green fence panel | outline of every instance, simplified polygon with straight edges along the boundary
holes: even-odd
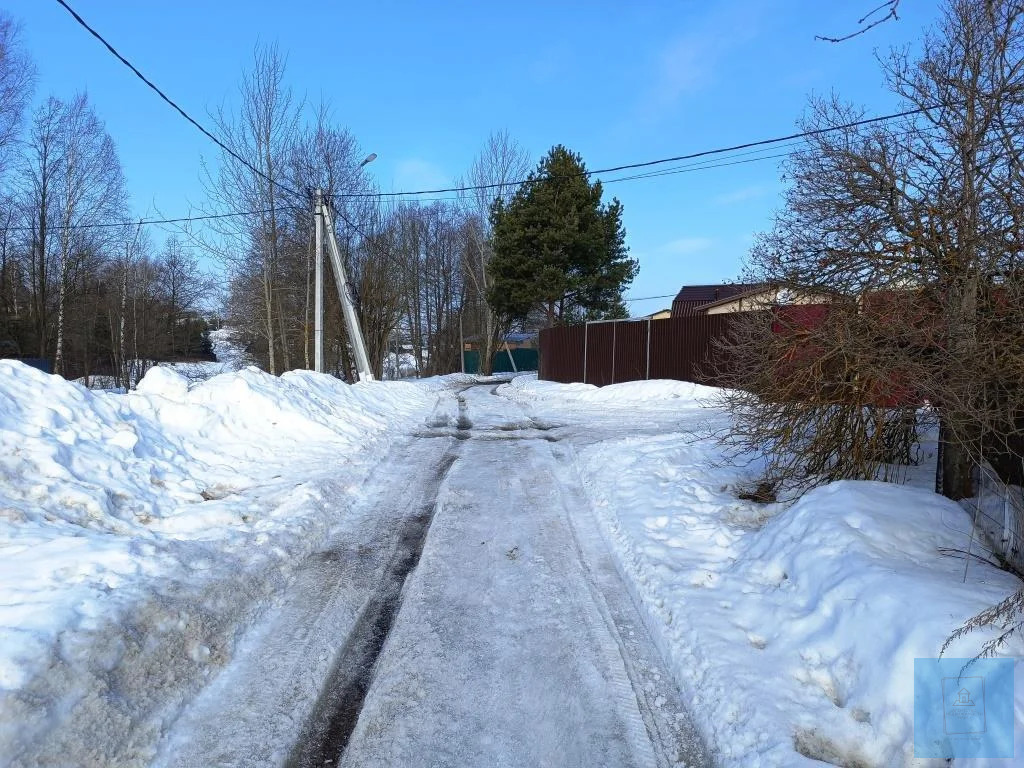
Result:
[[[463,351],[464,370],[468,374],[475,374],[479,373],[479,367],[480,355],[478,351],[475,350]]]
[[[515,365],[513,369],[507,350],[501,350],[495,353],[492,359],[492,369],[494,373],[509,372],[516,370],[520,372],[527,371],[536,371],[538,367],[538,349],[517,348],[511,350]]]
[[[518,348],[511,350],[515,365],[514,369],[507,350],[503,349],[495,352],[492,358],[492,369],[493,373],[511,372],[515,370],[520,372],[538,370],[538,349]],[[463,351],[463,357],[466,374],[479,374],[479,364],[480,356],[478,350]]]

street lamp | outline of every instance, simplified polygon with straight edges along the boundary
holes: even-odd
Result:
[[[324,360],[323,337],[324,326],[323,317],[323,239],[322,220],[319,207],[322,203],[322,195],[318,189],[317,198],[317,212],[315,224],[315,290],[314,333],[314,371],[319,372],[324,372]],[[377,159],[377,153],[370,153],[355,167],[359,170]]]

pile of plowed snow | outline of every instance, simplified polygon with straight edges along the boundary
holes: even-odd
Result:
[[[169,367],[153,368],[132,394],[99,393],[12,361],[0,361],[0,756],[17,762],[59,728],[61,749],[73,745],[76,765],[103,764],[102,755],[90,755],[90,745],[153,737],[138,722],[158,717],[228,658],[236,639],[289,578],[292,567],[323,542],[340,515],[358,499],[360,482],[396,436],[404,434],[427,413],[436,398],[412,383],[346,384],[328,376],[298,371],[275,378],[252,367],[195,385]],[[32,760],[61,759],[33,753]]]

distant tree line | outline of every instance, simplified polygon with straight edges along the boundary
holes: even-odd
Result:
[[[206,321],[200,311],[209,286],[193,252],[173,237],[159,250],[139,227],[108,225],[126,220],[128,213],[123,173],[114,142],[84,92],[66,101],[51,96],[29,113],[35,78],[34,66],[22,47],[16,22],[0,14],[0,355],[49,359],[55,372],[70,378],[105,375],[127,388],[153,360],[190,359],[210,355]]]

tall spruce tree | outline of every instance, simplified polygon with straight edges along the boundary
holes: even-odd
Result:
[[[522,321],[533,313],[543,313],[549,326],[579,320],[628,316],[621,295],[637,274],[639,264],[628,256],[622,220],[622,206],[616,199],[603,204],[601,182],[589,183],[582,157],[559,144],[551,149],[509,202],[497,199],[492,211],[494,257],[489,265],[494,280],[487,299],[496,312]]]

